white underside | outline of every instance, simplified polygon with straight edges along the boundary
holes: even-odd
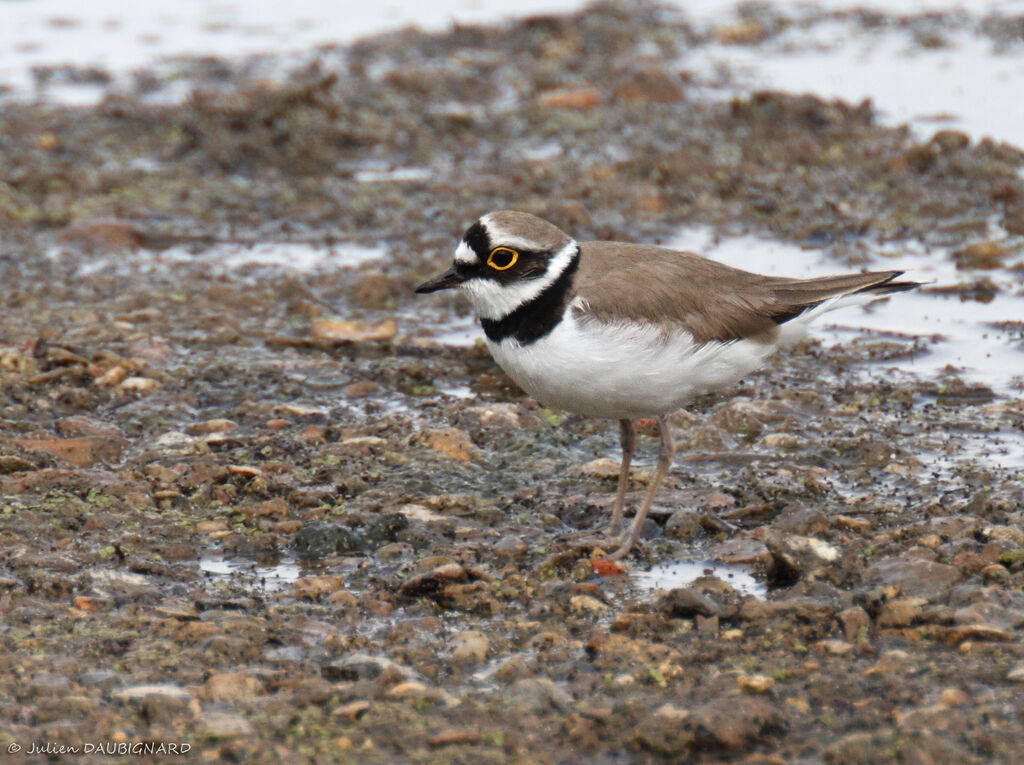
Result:
[[[846,296],[833,299],[780,326],[775,342],[744,340],[695,344],[690,334],[680,331],[669,334],[653,326],[630,323],[607,324],[574,316],[571,310],[549,334],[526,346],[511,338],[487,344],[494,358],[512,379],[530,395],[547,406],[599,418],[631,419],[655,416],[677,410],[701,395],[725,389],[762,365],[776,349],[794,344],[818,316],[831,309],[869,301],[871,296]]]
[[[509,337],[498,343],[487,341],[496,361],[525,391],[545,405],[593,417],[622,419],[658,415],[676,410],[697,396],[732,384],[762,364],[776,346],[747,340],[696,346],[688,334],[666,335],[654,328],[631,324],[606,325],[594,321],[578,320],[570,312],[549,334],[526,346]]]

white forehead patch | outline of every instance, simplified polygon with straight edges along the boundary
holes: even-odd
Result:
[[[505,230],[495,223],[491,214],[487,214],[481,220],[492,246],[504,246],[524,250],[535,250],[539,249],[538,242],[516,235]]]
[[[470,246],[464,241],[460,241],[454,255],[454,261],[459,264],[468,265],[474,265],[479,263],[479,258]]]

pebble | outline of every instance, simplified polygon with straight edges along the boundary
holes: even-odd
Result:
[[[486,635],[478,630],[467,630],[457,634],[451,638],[450,642],[452,659],[456,662],[461,664],[482,662],[486,660],[490,647],[490,642]]]
[[[923,607],[927,602],[924,598],[915,597],[896,599],[883,604],[878,613],[877,622],[880,627],[908,627],[920,618]]]
[[[311,322],[311,337],[315,340],[338,342],[350,342],[354,343],[387,341],[392,339],[396,336],[398,327],[396,319],[390,318],[374,323],[327,318],[317,318]]]
[[[608,609],[608,605],[594,597],[589,595],[575,595],[570,598],[570,611],[575,614],[582,615],[600,615]]]
[[[461,462],[469,462],[473,456],[479,452],[479,448],[474,444],[466,432],[454,427],[431,429],[425,431],[423,438],[431,449]]]
[[[855,648],[854,644],[847,641],[836,639],[826,639],[815,642],[814,647],[822,653],[830,655],[844,655],[852,652]]]
[[[321,667],[321,675],[328,680],[353,681],[379,678],[384,672],[395,678],[395,683],[400,679],[408,681],[420,681],[421,679],[415,671],[408,667],[400,664],[386,656],[356,652],[329,662]]]
[[[498,539],[491,549],[494,555],[501,559],[512,560],[517,560],[526,555],[528,548],[526,543],[520,534],[506,534]]]
[[[265,692],[263,683],[256,677],[238,672],[215,673],[209,677],[200,690],[199,694],[201,699],[218,702],[233,702],[253,699]]]
[[[592,87],[580,87],[578,88],[552,89],[541,92],[537,97],[537,105],[542,108],[558,109],[581,110],[591,109],[604,101],[602,90]]]
[[[906,555],[898,557],[883,558],[869,565],[863,573],[863,581],[867,586],[894,585],[903,595],[923,597],[930,601],[941,599],[950,588],[962,578],[960,570],[953,566]]]
[[[465,409],[464,414],[474,419],[480,427],[502,430],[511,430],[520,427],[522,422],[519,405],[511,403],[498,403],[485,406],[476,406]]]
[[[690,541],[701,535],[704,531],[701,520],[701,514],[691,509],[684,508],[673,513],[665,523],[665,534],[668,538],[683,541]]]
[[[398,594],[403,597],[417,597],[435,593],[442,587],[448,584],[468,581],[469,575],[461,565],[456,563],[443,564],[423,573],[410,577],[398,588]]]
[[[740,688],[746,692],[762,694],[768,692],[773,688],[775,683],[774,679],[766,675],[760,674],[746,675],[748,674],[740,674],[737,678],[737,682]]]
[[[251,723],[244,717],[236,713],[218,710],[203,711],[201,718],[201,727],[202,735],[209,739],[216,740],[230,739],[254,735],[255,731]]]

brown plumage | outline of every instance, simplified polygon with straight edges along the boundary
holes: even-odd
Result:
[[[575,308],[578,316],[605,322],[640,321],[685,328],[698,343],[760,337],[772,341],[778,325],[833,297],[861,293],[884,294],[912,289],[917,283],[892,281],[903,272],[884,271],[801,280],[766,276],[737,269],[697,255],[653,246],[615,242],[585,242],[580,244],[581,257],[572,292],[584,297],[583,305]]]

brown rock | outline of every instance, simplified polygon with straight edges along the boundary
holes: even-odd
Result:
[[[882,605],[877,616],[877,622],[880,627],[908,627],[920,618],[923,607],[927,602],[924,598],[916,597],[909,597],[895,599]]]
[[[486,635],[478,630],[466,630],[453,636],[450,643],[453,661],[464,664],[482,662],[486,660],[491,645]]]
[[[397,321],[391,318],[374,323],[325,318],[319,318],[312,321],[311,330],[311,335],[314,340],[337,342],[351,342],[355,343],[389,341],[397,335]]]
[[[870,627],[870,618],[867,612],[861,606],[855,606],[841,611],[837,616],[843,628],[846,639],[851,642],[857,643],[862,642],[867,640]]]
[[[443,564],[423,573],[411,577],[399,587],[398,594],[403,597],[414,597],[434,595],[443,587],[452,583],[468,581],[469,575],[463,567],[456,563]]]
[[[55,438],[45,439],[15,438],[8,442],[30,452],[42,452],[79,467],[88,467],[100,461],[118,461],[127,442],[121,437],[96,436],[60,439]]]
[[[231,702],[251,700],[265,692],[263,684],[258,678],[238,672],[215,673],[206,682],[200,691],[200,698],[211,701],[222,702]]]
[[[603,94],[599,89],[591,87],[583,87],[568,89],[554,89],[541,92],[537,97],[537,105],[542,108],[583,110],[592,108],[603,102]]]
[[[237,429],[237,423],[227,419],[219,418],[208,420],[203,422],[190,424],[185,428],[188,432],[194,435],[198,435],[216,433],[225,433]]]
[[[953,566],[909,556],[884,558],[876,561],[865,569],[863,579],[867,586],[894,585],[902,595],[921,597],[932,602],[943,597],[947,591],[963,577],[960,570]]]
[[[344,395],[353,398],[362,398],[373,394],[380,390],[380,385],[372,381],[360,381],[347,385],[343,390]]]
[[[462,462],[468,462],[479,449],[471,440],[468,434],[456,428],[441,428],[426,431],[424,437],[428,446],[436,451]]]

